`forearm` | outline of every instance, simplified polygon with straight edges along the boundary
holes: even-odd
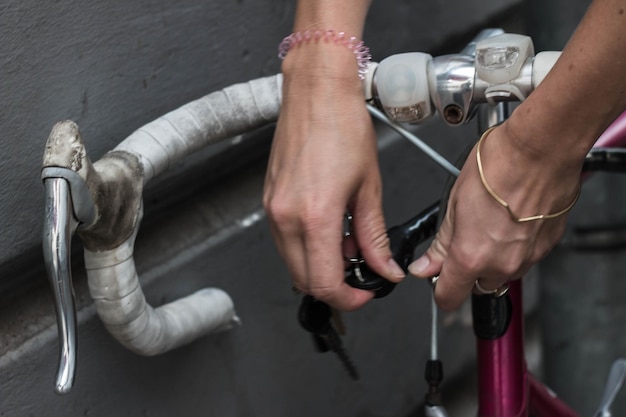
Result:
[[[294,25],[294,31],[298,31],[316,29],[343,31],[352,36],[361,37],[364,23],[368,8],[371,2],[370,0],[299,0],[297,6],[296,15]]]
[[[560,156],[564,158],[561,162],[566,164],[571,161],[579,162],[602,132],[626,107],[626,0],[595,0],[553,69],[536,91],[515,111],[508,124],[510,136],[518,138],[518,146],[532,155],[550,154],[552,158]]]

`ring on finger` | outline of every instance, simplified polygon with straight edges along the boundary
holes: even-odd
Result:
[[[500,297],[504,295],[508,292],[509,287],[509,283],[505,283],[499,287],[495,289],[491,290],[486,289],[480,285],[479,280],[478,278],[474,283],[474,287],[479,294],[484,295],[493,295],[496,297]]]
[[[430,283],[433,288],[434,289],[439,278],[439,275],[437,275],[430,278]]]

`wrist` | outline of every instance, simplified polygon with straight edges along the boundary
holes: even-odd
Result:
[[[348,35],[344,32],[337,32],[333,30],[327,30],[315,29],[295,32],[285,37],[279,45],[279,58],[283,60],[291,49],[298,48],[305,48],[311,44],[316,45],[326,45],[330,47],[336,46],[343,47],[352,52],[357,63],[358,71],[357,71],[359,79],[363,80],[368,70],[368,66],[371,59],[371,55],[368,47],[360,40],[357,37]]]
[[[563,109],[568,105],[552,99],[545,91],[537,89],[532,95],[515,110],[505,124],[506,137],[519,153],[531,160],[543,161],[554,168],[559,168],[566,172],[573,169],[579,171],[586,155],[597,139],[599,133],[596,126],[587,120],[569,114]]]
[[[509,215],[514,222],[519,223],[523,223],[531,221],[549,219],[555,218],[563,215],[570,211],[576,202],[580,194],[580,188],[579,186],[576,195],[567,207],[554,212],[546,213],[539,213],[528,216],[519,216],[516,211],[490,186],[486,178],[482,161],[481,152],[481,147],[487,137],[494,128],[490,128],[483,134],[477,143],[475,152],[476,156],[476,160],[479,176],[483,186],[495,201],[508,211]],[[540,179],[544,179],[546,184],[550,184],[550,177],[543,178],[539,177],[538,180],[531,181],[531,184],[538,184]]]
[[[284,85],[285,91],[297,87],[299,94],[334,95],[332,96],[355,95],[364,100],[363,88],[362,83],[358,75],[358,64],[352,51],[343,45],[311,43],[294,48],[285,56],[281,68],[284,78]]]
[[[500,134],[510,151],[518,158],[520,162],[529,166],[540,167],[542,171],[553,172],[555,176],[566,176],[579,174],[585,157],[593,141],[590,142],[584,133],[565,132],[553,120],[547,125],[538,121],[519,116],[532,114],[516,111],[502,126]]]
[[[371,58],[371,54],[364,42],[344,32],[317,29],[294,32],[283,39],[279,46],[279,58],[283,60],[282,71],[286,77],[295,78],[303,77],[312,81],[336,80],[356,86],[355,75],[359,82],[365,78]]]
[[[481,145],[482,166],[485,178],[495,193],[508,203],[519,217],[533,216],[539,213],[552,213],[561,211],[574,201],[579,190],[582,162],[574,162],[574,159],[562,158],[524,141],[525,136],[516,136],[519,131],[511,129],[508,121],[491,132]]]

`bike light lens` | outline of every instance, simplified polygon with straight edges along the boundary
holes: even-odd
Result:
[[[479,67],[486,70],[493,70],[502,69],[510,67],[516,63],[520,54],[520,49],[517,47],[490,47],[477,51],[476,57]]]
[[[391,119],[399,122],[414,123],[419,123],[428,118],[432,115],[428,74],[432,59],[431,55],[420,53],[406,53],[388,56],[378,64],[374,78],[376,87],[377,98],[382,108]]]
[[[476,46],[476,56],[475,54],[477,76],[482,80],[493,86],[511,82],[520,76],[522,68],[525,62],[533,57],[534,53],[534,48],[530,37],[516,34],[503,34],[480,40]]]

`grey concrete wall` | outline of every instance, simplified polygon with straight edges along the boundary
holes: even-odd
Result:
[[[264,161],[271,130],[265,130],[239,144],[202,152],[153,185],[147,192],[146,213],[137,246],[137,262],[149,301],[157,305],[205,286],[219,286],[231,292],[243,321],[241,327],[156,358],[142,358],[128,352],[111,339],[96,317],[86,287],[80,256],[74,256],[74,274],[79,310],[79,365],[75,391],[61,398],[52,393],[57,353],[56,326],[39,250],[44,198],[38,169],[46,137],[55,121],[71,118],[81,126],[90,154],[96,160],[139,126],[174,108],[215,89],[280,70],[275,47],[290,28],[293,9],[292,1],[230,1],[214,2],[141,0],[133,2],[43,2],[10,0],[0,4],[0,95],[5,106],[0,116],[0,170],[0,300],[0,416],[189,416],[330,415],[407,416],[423,396],[422,369],[427,347],[427,288],[419,282],[407,283],[393,295],[347,317],[349,332],[346,342],[363,374],[363,381],[351,383],[333,356],[315,354],[308,338],[294,320],[299,299],[291,294],[288,276],[274,249],[260,206]],[[396,51],[439,49],[463,37],[518,1],[491,0],[452,2],[374,2],[365,37],[377,59]],[[398,221],[435,200],[444,177],[405,142],[387,136],[381,151],[388,222]],[[453,325],[445,335],[449,368],[457,371],[473,350],[470,334],[453,316],[448,318]],[[449,131],[436,125],[423,132],[437,146],[453,156],[472,129]],[[260,219],[245,227],[243,221],[256,213]],[[419,179],[428,175],[427,185]],[[79,241],[74,253],[80,255]]]
[[[143,0],[132,2],[119,1],[86,3],[77,1],[51,2],[6,1],[0,5],[2,43],[0,47],[0,92],[4,105],[0,125],[3,134],[0,143],[2,177],[0,181],[2,196],[0,203],[0,266],[7,268],[23,256],[30,258],[39,238],[42,221],[42,188],[38,175],[43,145],[54,123],[67,118],[75,120],[82,129],[90,155],[94,160],[113,147],[138,127],[166,112],[211,91],[239,81],[277,72],[279,65],[275,57],[276,45],[289,28],[293,8],[290,1],[226,1],[214,2],[182,1],[174,3]]]

